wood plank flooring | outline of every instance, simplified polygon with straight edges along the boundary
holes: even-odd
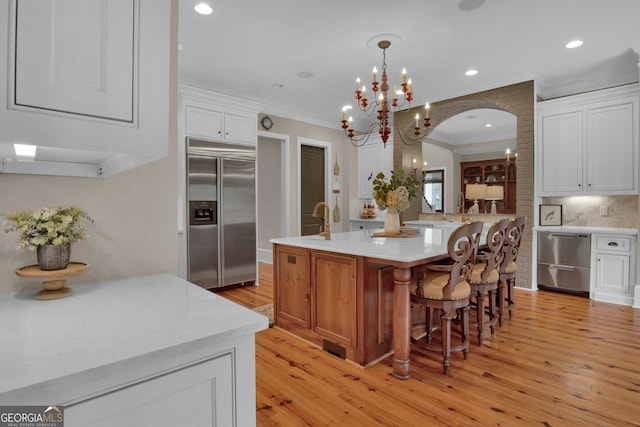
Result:
[[[468,361],[453,353],[449,375],[443,375],[440,355],[411,347],[411,379],[404,381],[393,378],[390,357],[367,369],[331,355],[313,345],[277,328],[259,332],[256,337],[257,379],[257,426],[470,426],[640,426],[640,310],[629,307],[592,301],[584,298],[542,291],[532,292],[517,289],[514,318],[504,323],[495,336],[480,347],[472,340]],[[249,308],[272,302],[272,266],[260,263],[259,286],[224,291],[219,294]]]

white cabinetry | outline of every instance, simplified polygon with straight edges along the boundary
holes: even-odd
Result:
[[[209,109],[192,106],[187,106],[185,113],[185,130],[187,135],[191,136],[230,142],[234,142],[255,145],[257,137],[257,132],[256,125],[257,115],[242,115],[226,113]]]
[[[593,243],[592,258],[592,263],[594,275],[592,286],[591,298],[596,300],[627,305],[633,305],[633,283],[635,275],[635,266],[632,270],[631,266],[635,265],[636,241],[635,237],[603,234],[592,234]]]
[[[62,175],[105,176],[166,157],[169,145],[169,122],[171,31],[171,0],[111,0],[107,2],[90,2],[79,0],[44,2],[37,0],[11,0],[0,5],[0,20],[9,24],[8,31],[0,31],[0,95],[6,101],[0,108],[0,126],[2,133],[0,152],[5,159],[16,142],[39,146],[35,163],[8,161],[0,162],[0,172],[19,173],[42,173]]]
[[[150,426],[256,426],[255,333],[269,326],[265,317],[170,274],[148,276],[71,286],[75,296],[59,300],[59,304],[44,306],[32,297],[0,294],[0,311],[8,317],[0,325],[4,346],[0,356],[0,405],[22,405],[48,402],[64,406],[65,427]],[[47,328],[35,328],[21,318],[26,318],[35,324],[47,324]],[[63,335],[50,333],[65,330]],[[80,314],[83,322],[75,322]]]
[[[127,425],[145,425],[161,427],[171,427],[187,424],[197,426],[234,426],[234,383],[232,378],[233,366],[231,352],[217,358],[108,393],[75,405],[65,407],[65,426],[84,426],[119,427]]]
[[[637,194],[638,166],[638,85],[630,85],[619,88],[610,89],[548,101],[539,102],[539,124],[538,157],[541,161],[538,167],[540,196],[595,194]]]
[[[393,142],[389,141],[385,146],[381,139],[378,135],[374,135],[362,146],[358,148],[358,197],[372,199],[373,189],[372,181],[379,172],[383,172],[388,179],[391,175],[393,167]]]
[[[257,145],[257,117],[260,110],[263,106],[250,102],[209,91],[203,90],[181,85],[180,89],[181,105],[181,119],[185,136],[249,145]]]

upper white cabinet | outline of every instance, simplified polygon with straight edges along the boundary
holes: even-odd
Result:
[[[57,112],[61,112],[133,123],[134,119],[134,73],[137,67],[134,54],[137,28],[135,28],[136,2],[129,0],[120,0],[104,2],[89,2],[82,0],[68,0],[60,2],[44,2],[36,0],[18,0],[16,9],[14,54],[15,68],[14,85],[15,105]]]
[[[63,1],[11,0],[0,5],[0,20],[9,24],[9,30],[0,32],[0,94],[6,101],[0,107],[0,172],[35,173],[40,169],[52,174],[64,175],[105,176],[166,157],[169,145],[169,111],[171,62],[171,20],[171,0],[116,0],[102,1],[68,0]],[[38,146],[35,164],[27,165],[10,158],[6,149],[16,142]],[[85,165],[81,172],[72,165]]]
[[[540,196],[592,194],[637,194],[638,166],[638,84],[552,100],[539,103],[538,150],[538,171]]]
[[[221,141],[253,145],[257,143],[257,114],[263,106],[212,92],[181,85],[180,90],[185,136],[196,137]]]
[[[379,172],[383,172],[388,179],[393,169],[393,141],[388,141],[385,147],[381,139],[378,135],[372,135],[364,145],[358,148],[358,197],[371,199],[373,196],[373,186],[372,181]]]

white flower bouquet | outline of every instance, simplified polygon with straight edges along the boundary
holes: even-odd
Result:
[[[5,213],[4,230],[8,233],[14,231],[21,232],[18,241],[19,246],[35,250],[38,246],[51,245],[66,245],[84,239],[87,235],[82,219],[94,222],[83,210],[76,207],[61,208],[63,207],[50,208],[46,207],[32,211],[13,211]]]

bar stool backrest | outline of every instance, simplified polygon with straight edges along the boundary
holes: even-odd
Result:
[[[463,224],[453,231],[448,240],[448,253],[450,258],[454,264],[449,276],[449,281],[447,285],[443,290],[443,297],[446,299],[451,299],[451,295],[458,284],[464,281],[468,281],[475,262],[476,255],[479,244],[484,223],[477,220],[477,222]]]
[[[485,268],[481,275],[481,283],[488,283],[492,271],[497,270],[501,266],[504,256],[503,247],[507,237],[507,232],[510,221],[507,217],[503,219],[495,222],[490,228],[487,233],[486,240],[487,249],[489,252],[483,261],[485,261]]]
[[[510,221],[507,235],[503,247],[503,252],[504,256],[500,266],[500,273],[507,273],[507,268],[511,262],[515,262],[517,258],[518,252],[521,242],[523,231],[526,221],[526,216],[521,216]]]

